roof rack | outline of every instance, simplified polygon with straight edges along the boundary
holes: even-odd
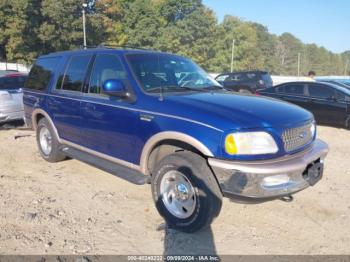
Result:
[[[139,47],[126,45],[116,45],[110,44],[102,43],[96,46],[80,46],[80,49],[86,49],[101,48],[105,48],[109,49],[116,48],[130,49],[145,50],[151,50],[153,49]]]

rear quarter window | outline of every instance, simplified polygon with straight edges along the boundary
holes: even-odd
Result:
[[[27,80],[25,84],[25,88],[33,90],[42,91],[46,90],[50,82],[58,64],[61,58],[62,57],[48,57],[44,58],[39,58],[33,66],[28,76]]]

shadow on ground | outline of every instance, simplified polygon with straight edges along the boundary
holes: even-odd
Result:
[[[26,129],[25,126],[25,124],[23,120],[15,120],[17,121],[13,121],[4,123],[0,123],[0,130],[4,130],[17,129]]]
[[[165,229],[164,248],[164,255],[217,255],[215,246],[213,233],[210,227],[206,229],[196,233],[190,234],[183,233],[173,229],[167,228]]]

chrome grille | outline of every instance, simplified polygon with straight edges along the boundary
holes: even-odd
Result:
[[[290,152],[298,149],[309,143],[313,139],[312,128],[313,123],[309,123],[309,124],[299,127],[285,130],[282,135],[284,146],[285,151]]]

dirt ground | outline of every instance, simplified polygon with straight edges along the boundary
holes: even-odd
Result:
[[[326,161],[324,179],[314,187],[298,193],[292,203],[286,203],[279,200],[257,205],[246,205],[234,203],[225,198],[221,214],[215,221],[210,229],[194,234],[183,234],[167,228],[158,214],[153,204],[149,185],[143,186],[136,186],[81,162],[70,160],[54,164],[47,163],[39,156],[33,132],[19,129],[0,130],[0,254],[146,254],[150,255],[175,254],[350,254],[350,131],[327,127],[319,127],[319,137],[329,143],[331,151]]]

